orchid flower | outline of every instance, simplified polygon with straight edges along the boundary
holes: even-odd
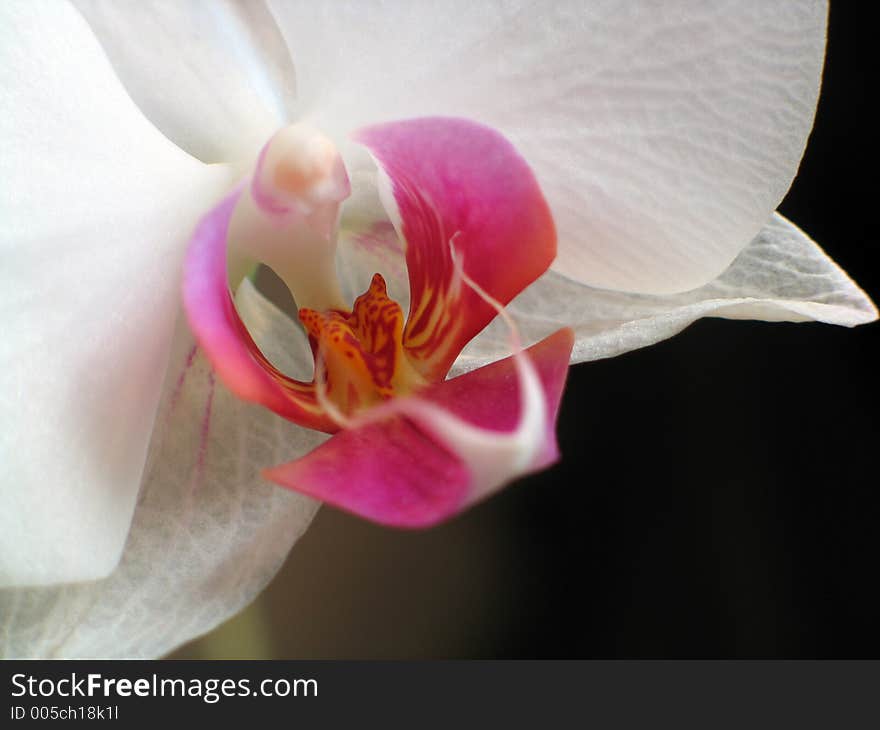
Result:
[[[852,326],[877,319],[873,303],[804,233],[773,211],[795,175],[816,107],[824,50],[826,7],[822,2],[761,3],[503,2],[488,8],[476,3],[149,2],[8,0],[0,5],[0,104],[4,321],[0,613],[4,654],[31,656],[157,656],[219,624],[251,600],[273,575],[314,514],[319,498],[383,523],[415,528],[442,520],[556,457],[553,428],[567,364],[613,356],[664,339],[702,316],[824,322]],[[260,293],[252,278],[258,262],[271,267],[287,285],[299,311],[300,325]]]

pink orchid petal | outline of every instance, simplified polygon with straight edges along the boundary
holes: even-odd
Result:
[[[527,355],[513,356],[435,386],[412,398],[396,399],[376,409],[363,423],[342,431],[303,458],[265,471],[264,476],[272,481],[385,525],[411,528],[428,526],[454,515],[516,477],[549,466],[558,456],[554,428],[574,335],[565,328],[525,351]],[[528,360],[539,384],[541,433],[527,446],[524,464],[515,459],[489,465],[478,463],[480,457],[492,453],[493,443],[501,446],[497,453],[511,456],[506,445],[525,419],[522,360]],[[473,434],[475,449],[447,437],[450,423],[459,434]],[[443,418],[432,422],[441,411]]]
[[[258,403],[286,418],[306,427],[332,432],[337,428],[323,413],[315,398],[313,385],[288,378],[270,364],[253,341],[236,310],[229,290],[227,270],[227,232],[233,211],[242,193],[240,186],[206,215],[199,224],[192,238],[184,266],[183,295],[185,309],[196,338],[227,387],[242,399]],[[291,337],[301,336],[291,324]]]
[[[418,368],[430,379],[442,379],[465,344],[493,319],[497,312],[470,289],[459,285],[451,258],[450,240],[463,260],[464,272],[504,305],[545,271],[556,255],[556,235],[552,216],[529,165],[500,133],[469,120],[435,117],[388,123],[361,129],[354,137],[371,151],[386,177],[393,199],[384,202],[405,243],[411,299],[404,343]]]

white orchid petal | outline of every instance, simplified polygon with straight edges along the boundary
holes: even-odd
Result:
[[[824,51],[826,8],[823,2],[708,1],[622,2],[618,0],[541,2],[516,0],[494,3],[420,1],[407,3],[350,2],[321,4],[276,0],[270,4],[297,64],[301,108],[318,127],[345,132],[366,123],[435,114],[469,117],[495,127],[510,139],[534,168],[559,226],[559,256],[553,269],[590,286],[658,294],[694,289],[717,277],[756,234],[786,192],[797,168],[814,115]]]
[[[156,657],[213,628],[248,604],[273,576],[318,509],[317,502],[265,482],[259,476],[260,468],[307,453],[327,437],[295,426],[269,412],[236,399],[215,379],[202,354],[192,355],[193,341],[188,331],[180,327],[150,453],[148,469],[123,557],[115,571],[104,580],[60,586],[0,590],[0,656],[49,657]],[[272,353],[282,367],[297,367],[297,355],[283,349],[273,349],[274,329],[290,321],[245,283],[235,303],[258,344]]]
[[[692,292],[662,296],[635,295],[584,287],[551,272],[523,293],[507,308],[522,330],[525,341],[535,341],[564,323],[576,329],[573,363],[615,356],[671,337],[701,317],[800,322],[812,320],[851,327],[876,320],[879,312],[869,298],[807,235],[777,213],[718,280]],[[504,328],[494,323],[468,346],[456,365],[456,373],[467,371],[504,355],[506,343]]]
[[[230,181],[227,168],[205,166],[180,151],[153,128],[125,93],[92,33],[79,15],[66,3],[4,0],[0,5],[0,187],[0,282],[3,334],[0,346],[0,458],[3,467],[0,518],[0,586],[90,579],[107,575],[118,561],[130,523],[158,402],[179,300],[179,269],[187,237],[200,211],[207,208]]]
[[[101,42],[123,84],[150,120],[175,143],[205,162],[230,162],[250,164],[267,138],[290,119],[291,102],[295,91],[295,75],[289,55],[272,17],[261,0],[152,0],[148,2],[107,2],[103,0],[73,0]]]

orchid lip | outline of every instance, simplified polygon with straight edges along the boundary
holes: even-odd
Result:
[[[525,351],[505,304],[548,268],[557,248],[553,218],[527,163],[500,134],[480,124],[453,118],[426,118],[373,127],[355,135],[374,157],[379,196],[402,244],[410,290],[408,313],[389,296],[383,274],[375,272],[367,291],[347,306],[334,269],[340,209],[351,189],[341,156],[326,137],[302,125],[276,133],[261,151],[252,177],[203,220],[190,247],[184,286],[185,303],[195,333],[221,377],[234,392],[304,426],[336,434],[328,443],[296,462],[264,472],[270,480],[385,524],[416,527],[443,520],[521,475],[551,463],[557,453],[553,425],[572,343],[571,333],[562,332]],[[268,264],[290,288],[313,355],[314,373],[310,383],[292,379],[274,368],[250,337],[233,304],[230,291],[247,260]],[[491,367],[448,381],[446,375],[466,342],[499,315],[509,325],[512,355]],[[338,483],[340,458],[359,472],[352,485]],[[375,481],[368,474],[377,468],[385,475]],[[383,468],[394,463],[394,477]]]

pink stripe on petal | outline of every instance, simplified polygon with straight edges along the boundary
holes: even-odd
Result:
[[[445,428],[429,421],[440,411],[457,426],[457,434],[473,433],[472,444],[483,454],[491,454],[497,444],[499,454],[516,457],[505,445],[522,422],[523,381],[514,356],[432,387],[415,397],[396,399],[374,409],[351,428],[342,431],[304,457],[263,472],[267,479],[377,522],[393,526],[412,528],[430,526],[454,515],[519,476],[549,466],[559,456],[555,436],[555,422],[573,341],[571,330],[561,330],[525,352],[540,384],[543,424],[536,443],[526,444],[528,453],[524,465],[513,459],[491,465],[492,477],[486,477],[485,465],[474,464],[474,455],[439,436]]]
[[[282,416],[301,425],[330,432],[338,428],[325,416],[315,400],[313,385],[288,378],[270,364],[258,349],[236,311],[228,286],[227,261],[227,229],[244,186],[240,186],[201,219],[191,240],[185,261],[183,277],[183,301],[192,331],[218,374],[228,388],[242,399],[261,404]]]
[[[388,179],[397,211],[388,211],[398,224],[405,242],[411,299],[404,344],[422,374],[434,380],[443,378],[465,344],[495,317],[495,310],[456,279],[450,253],[450,240],[463,260],[464,271],[493,297],[504,305],[548,269],[556,254],[556,232],[551,213],[529,165],[500,133],[472,121],[452,118],[424,118],[377,125],[360,130],[354,137],[370,150]]]

